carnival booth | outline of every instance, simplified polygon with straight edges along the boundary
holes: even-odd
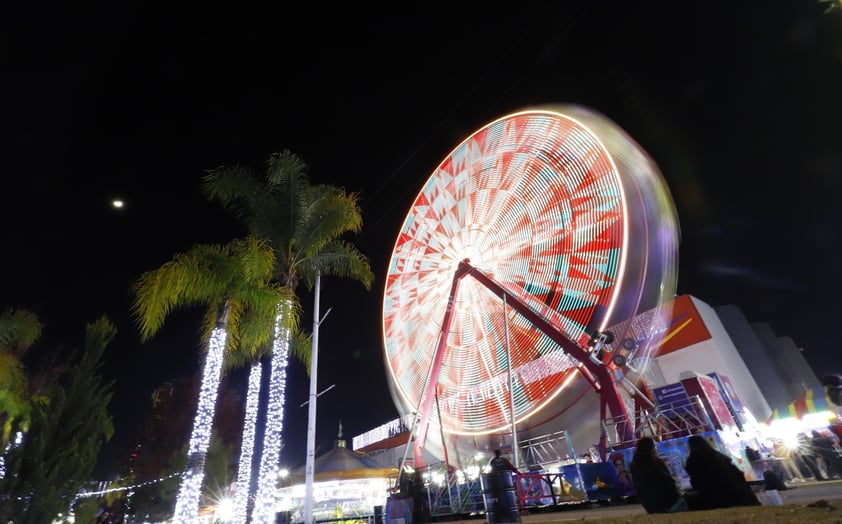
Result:
[[[350,520],[366,520],[376,515],[377,511],[384,507],[391,479],[398,471],[394,468],[386,468],[374,461],[347,448],[344,440],[338,440],[335,447],[316,458],[314,462],[313,507],[313,517],[315,521]],[[284,482],[285,486],[278,490],[278,512],[282,514],[288,522],[302,522],[305,498],[305,465],[292,471]]]

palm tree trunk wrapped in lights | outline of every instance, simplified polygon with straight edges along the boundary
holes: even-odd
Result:
[[[249,375],[249,385],[246,401],[246,415],[243,424],[243,434],[233,508],[233,518],[231,522],[244,524],[249,521],[248,508],[248,501],[251,495],[251,484],[258,410],[263,372],[263,360],[266,355],[282,355],[285,351],[279,350],[270,352],[265,344],[258,347],[248,346],[251,340],[262,340],[264,331],[270,331],[273,344],[279,341],[288,340],[287,359],[292,354],[305,365],[309,365],[311,341],[309,335],[298,330],[298,321],[301,313],[297,308],[297,302],[291,298],[295,296],[284,287],[285,296],[281,297],[279,304],[287,304],[294,309],[282,313],[276,307],[273,312],[274,326],[271,319],[248,318],[249,331],[255,331],[260,334],[240,341],[241,353],[252,355],[252,366]],[[281,326],[286,326],[291,335],[285,337]],[[229,359],[228,364],[232,363],[233,359]],[[278,374],[285,381],[286,377]]]
[[[174,516],[174,523],[191,524],[198,513],[202,483],[204,478],[204,468],[206,455],[210,442],[213,421],[221,374],[225,344],[227,336],[226,328],[228,311],[227,305],[224,314],[211,336],[200,388],[199,400],[188,449],[188,458],[179,491]]]
[[[259,480],[253,517],[253,523],[275,523],[275,501],[279,471],[279,458],[282,445],[283,413],[285,402],[286,374],[291,336],[291,330],[284,325],[285,311],[292,307],[292,303],[285,303],[280,306],[275,326],[276,333],[273,345],[267,414],[259,472]]]
[[[258,360],[250,369],[247,393],[244,424],[239,465],[234,498],[234,522],[243,524],[247,522],[248,499],[251,486],[252,465],[256,432],[256,422],[258,410],[259,396],[262,374],[262,364]]]

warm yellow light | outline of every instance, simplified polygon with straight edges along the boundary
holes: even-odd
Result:
[[[124,202],[123,201],[119,199],[116,199],[112,201],[112,206],[115,208],[121,208],[124,206]]]

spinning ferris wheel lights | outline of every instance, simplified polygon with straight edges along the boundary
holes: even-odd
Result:
[[[570,354],[584,351],[593,332],[611,328],[618,341],[627,338],[627,329],[617,330],[618,323],[633,317],[639,308],[656,306],[674,295],[677,223],[669,193],[654,163],[616,124],[585,108],[571,106],[521,111],[493,121],[468,137],[439,164],[415,199],[403,223],[388,266],[383,305],[383,330],[385,357],[396,404],[403,413],[416,411],[426,393],[437,396],[439,409],[430,417],[445,433],[477,435],[497,431],[548,409],[570,384],[571,374],[582,363]],[[528,305],[529,314],[503,307],[500,296],[474,278],[463,278],[457,293],[449,299],[455,271],[466,258],[480,274],[492,279],[511,299]],[[566,349],[551,333],[537,329],[529,316],[538,316],[575,347]],[[510,393],[514,399],[512,413],[506,407]],[[446,314],[453,315],[449,325],[442,324]],[[506,379],[510,370],[513,374],[511,390]],[[431,377],[436,358],[442,359]]]

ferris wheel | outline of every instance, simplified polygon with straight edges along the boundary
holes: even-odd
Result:
[[[464,260],[505,290],[505,295],[525,305],[578,347],[586,348],[594,332],[602,331],[675,296],[678,227],[676,213],[666,185],[652,159],[623,130],[602,115],[577,105],[522,110],[490,122],[463,141],[438,165],[416,197],[400,229],[388,267],[383,304],[383,331],[385,358],[395,402],[407,413],[416,411],[431,379],[434,359],[440,358],[433,377],[436,406],[430,421],[453,435],[491,434],[528,419],[552,404],[563,392],[579,362],[526,318],[476,279],[464,278],[455,296],[450,297],[454,275]],[[446,348],[437,358],[438,346]]]

